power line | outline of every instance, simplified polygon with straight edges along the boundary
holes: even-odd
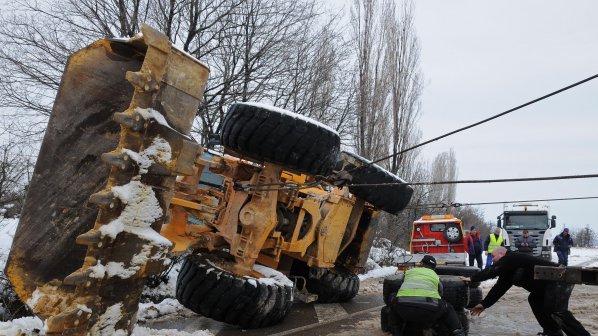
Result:
[[[575,87],[594,79],[598,77],[598,74],[596,74],[587,78],[555,91],[535,99],[503,112],[483,120],[458,129],[434,138],[421,143],[390,155],[376,160],[369,163],[360,167],[364,167],[396,156],[420,147],[430,143],[460,132],[479,125],[500,117],[550,97]],[[359,169],[359,167],[353,169]]]
[[[520,200],[501,201],[485,202],[463,203],[454,202],[450,204],[439,203],[433,204],[426,204],[418,205],[414,207],[407,207],[407,209],[435,209],[455,207],[456,208],[464,206],[482,205],[503,204],[513,203],[536,202],[563,201],[576,200],[598,199],[598,196],[588,196],[586,197],[578,197],[560,198],[542,199]]]
[[[587,174],[585,175],[576,175],[560,176],[538,177],[521,178],[499,179],[470,180],[442,181],[420,182],[404,182],[388,183],[366,184],[354,184],[350,187],[366,187],[379,186],[402,185],[430,185],[453,184],[464,184],[487,183],[521,182],[532,181],[561,180],[571,179],[598,178],[598,174]]]
[[[495,183],[515,182],[538,181],[575,179],[594,178],[598,177],[598,174],[587,174],[585,175],[551,176],[547,177],[535,177],[521,178],[499,179],[471,180],[443,181],[421,182],[405,182],[385,183],[363,184],[351,184],[350,187],[373,187],[382,186],[405,185],[430,185],[453,184]],[[287,190],[298,190],[316,186],[321,184],[322,180],[317,180],[309,183],[299,184],[285,182],[279,183],[249,184],[239,184],[235,186],[238,190],[253,191],[264,191]],[[272,188],[262,188],[264,187],[274,187]]]

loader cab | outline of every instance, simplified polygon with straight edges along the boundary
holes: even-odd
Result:
[[[412,235],[410,245],[410,253],[415,254],[457,254],[462,256],[465,251],[464,236],[462,225],[462,221],[452,215],[425,215],[413,223]]]

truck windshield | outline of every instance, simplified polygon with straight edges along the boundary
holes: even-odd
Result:
[[[516,230],[517,229],[526,229],[530,230],[547,229],[548,227],[548,219],[547,215],[512,215],[507,217],[506,218],[506,229]]]

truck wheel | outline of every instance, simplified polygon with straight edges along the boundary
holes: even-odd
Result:
[[[235,103],[229,107],[222,125],[221,142],[223,146],[227,147],[240,154],[262,161],[272,162],[304,173],[315,175],[327,175],[338,156],[340,148],[340,137],[335,131],[316,121],[300,115],[278,108],[252,103]]]
[[[226,269],[234,264],[234,260],[228,253],[220,252],[211,252],[191,255],[186,258],[177,279],[176,294],[177,299],[184,306],[197,313],[215,320],[237,325],[247,329],[263,327],[275,324],[283,320],[289,312],[293,301],[293,282],[280,281],[282,274],[270,268],[269,273],[275,274],[275,281],[268,280],[263,282],[259,279],[248,277],[238,277]]]
[[[318,295],[318,302],[325,303],[340,302],[344,302],[349,300],[356,296],[358,292],[360,283],[358,276],[341,267],[337,266],[330,269],[311,267],[307,279],[306,287],[309,292]]]
[[[470,277],[474,275],[480,271],[480,269],[474,266],[452,266],[438,265],[435,270],[438,275],[454,275],[461,276]],[[470,282],[468,287],[478,287],[480,284],[480,282]]]
[[[404,278],[403,274],[397,274],[386,277],[383,282],[383,298],[386,305],[390,305],[390,301],[396,294],[400,288],[403,282],[403,278]]]
[[[453,243],[461,242],[463,238],[463,235],[459,226],[458,225],[454,225],[448,224],[444,230],[443,234],[445,238],[448,242]]]
[[[342,152],[342,156],[348,156],[350,160],[354,160],[360,163],[357,165],[350,165],[341,168],[350,172],[352,180],[349,186],[349,191],[354,195],[368,202],[378,208],[392,214],[396,214],[405,208],[408,204],[412,196],[413,190],[410,186],[400,183],[405,183],[405,181],[381,167],[375,164],[368,165],[364,168],[355,168],[372,162],[355,154],[346,152]],[[389,184],[391,185],[361,186],[358,184]]]
[[[443,286],[443,299],[452,304],[456,311],[457,310],[466,307],[469,301],[469,287],[465,285],[463,281],[456,276],[446,275],[439,276]]]
[[[479,287],[475,287],[477,288],[470,288],[469,291],[470,292],[469,301],[467,308],[472,308],[483,300],[483,292],[481,288]]]

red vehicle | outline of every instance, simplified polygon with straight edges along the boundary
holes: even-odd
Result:
[[[412,255],[423,254],[433,254],[439,263],[450,264],[465,264],[465,240],[462,225],[462,221],[452,215],[448,214],[446,215],[425,215],[413,223],[413,227],[410,245],[410,251]]]

